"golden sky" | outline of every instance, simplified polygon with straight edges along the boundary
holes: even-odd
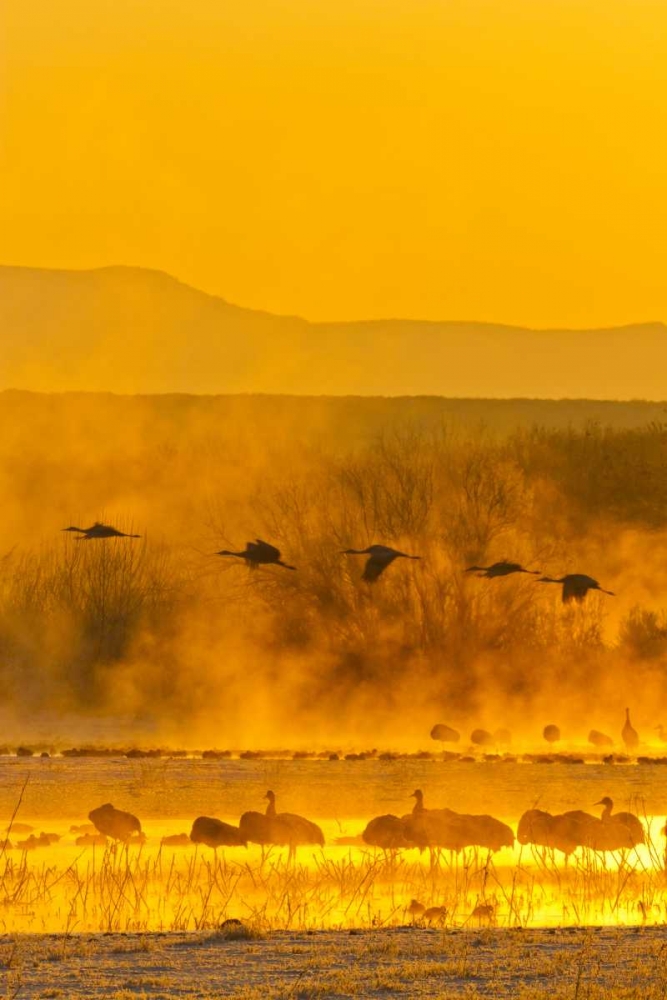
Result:
[[[239,304],[320,319],[396,316],[497,321],[535,325],[601,325],[667,317],[665,254],[667,247],[667,2],[663,0],[3,0],[0,4],[0,263],[79,268],[120,263],[158,268]]]

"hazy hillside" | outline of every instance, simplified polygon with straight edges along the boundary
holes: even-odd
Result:
[[[3,346],[0,362],[0,386],[44,391],[79,390],[152,393],[159,392],[220,393],[251,392],[309,394],[424,395],[507,397],[664,399],[667,358],[667,328],[660,323],[593,331],[536,331],[497,325],[456,322],[431,323],[396,320],[350,323],[311,323],[295,317],[281,317],[240,308],[196,290],[161,272],[120,267],[74,272],[0,266],[0,330]]]

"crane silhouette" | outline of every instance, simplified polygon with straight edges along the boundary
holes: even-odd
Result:
[[[362,579],[368,582],[374,582],[387,568],[394,560],[401,557],[411,559],[420,559],[420,556],[413,556],[387,546],[375,544],[363,550],[358,550],[352,549],[344,550],[342,554],[368,554],[369,558],[365,565],[364,571],[362,575]]]
[[[611,596],[615,596],[614,592],[602,588],[598,582],[593,578],[584,574],[568,574],[559,579],[552,578],[545,576],[541,577],[537,582],[552,583],[562,584],[562,599],[564,603],[575,601],[581,603],[584,599],[589,590],[597,590]]]
[[[506,576],[515,573],[522,573],[540,575],[541,571],[531,571],[524,568],[520,564],[506,561],[499,561],[487,567],[475,566],[468,567],[464,572],[469,572],[478,571],[478,576],[484,578],[492,578]]]
[[[216,555],[237,557],[245,560],[251,568],[266,564],[277,565],[290,570],[296,570],[296,567],[287,564],[281,560],[281,553],[279,549],[272,545],[257,538],[255,542],[247,541],[245,550],[236,552],[225,550],[215,553]]]
[[[109,525],[99,522],[95,522],[91,527],[84,529],[76,526],[72,526],[62,529],[63,531],[76,532],[79,534],[76,540],[88,540],[100,538],[119,537],[139,538],[141,535],[125,533]]]
[[[640,740],[638,732],[635,730],[630,721],[629,708],[626,708],[626,719],[621,732],[622,739],[627,749],[630,750],[636,749],[639,744]]]

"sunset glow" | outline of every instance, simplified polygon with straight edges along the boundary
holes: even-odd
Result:
[[[346,0],[249,0],[245,3],[113,0],[5,0],[0,18],[4,66],[0,82],[3,119],[0,173],[0,262],[35,266],[85,268],[120,263],[162,269],[204,290],[245,306],[322,320],[388,317],[483,320],[539,326],[600,326],[667,318],[663,260],[667,213],[664,195],[664,163],[667,150],[667,7],[659,0]]]

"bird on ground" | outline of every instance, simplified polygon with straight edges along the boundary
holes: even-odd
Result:
[[[623,812],[613,813],[614,802],[608,795],[595,804],[604,806],[600,820],[606,832],[614,825],[619,832],[619,847],[633,847],[641,843],[645,843],[645,831],[638,817],[630,812]]]
[[[374,582],[386,569],[394,560],[400,557],[416,560],[420,559],[420,556],[413,556],[387,546],[381,545],[372,545],[363,550],[354,550],[356,549],[343,550],[342,554],[368,554],[369,558],[366,563],[362,577],[366,582]]]
[[[483,729],[476,729],[472,731],[470,738],[472,743],[478,746],[490,746],[495,744],[495,740],[493,735],[490,732]]]
[[[246,549],[238,552],[222,550],[216,553],[216,555],[237,557],[245,560],[250,568],[255,568],[260,565],[277,565],[290,570],[296,570],[296,567],[285,563],[281,559],[281,553],[279,549],[272,545],[257,538],[255,542],[249,541],[246,544]]]
[[[474,917],[478,919],[479,927],[484,922],[491,923],[495,921],[496,913],[496,904],[488,903],[478,902],[471,913],[471,917]]]
[[[263,813],[256,811],[247,811],[242,814],[239,821],[239,831],[242,838],[249,842],[262,846],[262,857],[264,857],[264,848],[273,844],[271,837],[270,823],[268,817]]]
[[[562,584],[562,602],[567,603],[573,601],[582,602],[586,596],[589,590],[597,590],[611,596],[615,596],[614,592],[602,588],[598,582],[593,578],[584,574],[568,574],[559,579],[543,576],[537,582]]]
[[[423,915],[426,910],[426,906],[417,900],[413,898],[407,908],[407,912],[412,917],[414,922]]]
[[[212,817],[200,816],[195,819],[190,835],[190,840],[196,844],[201,843],[213,848],[224,846],[247,846],[247,842],[238,827],[231,825]]]
[[[622,738],[627,750],[632,750],[636,749],[640,741],[638,732],[635,730],[630,721],[629,708],[626,708],[626,719],[621,734]]]
[[[106,847],[108,842],[106,835],[99,833],[86,833],[77,837],[75,841],[75,846],[82,847]]]
[[[435,724],[431,730],[430,735],[433,740],[444,742],[458,742],[460,739],[460,732],[445,724]]]
[[[447,810],[429,810],[424,805],[423,791],[418,788],[409,796],[415,798],[415,803],[410,814],[402,816],[400,821],[402,825],[403,834],[409,845],[420,850],[429,849],[431,856],[431,863],[435,864],[437,851],[442,848],[450,850],[458,850],[457,842],[450,827],[450,817],[456,815]]]
[[[142,536],[136,534],[132,534],[123,532],[109,525],[99,522],[95,522],[91,527],[84,529],[74,526],[70,526],[61,530],[71,532],[78,532],[79,534],[76,540],[88,540],[101,538],[120,537],[138,538]]]
[[[275,793],[269,789],[265,797],[269,800],[263,824],[256,821],[257,814],[244,814],[239,825],[241,835],[254,842],[279,846],[289,846],[288,860],[295,856],[297,846],[308,845],[324,846],[324,836],[320,826],[297,814],[285,813],[277,813],[275,805]]]
[[[572,810],[553,815],[542,810],[532,809],[523,814],[519,822],[517,838],[521,845],[530,844],[560,851],[568,856],[578,847],[588,848],[597,851],[616,850],[627,844],[628,836],[620,827],[605,828],[597,817],[581,810]]]
[[[424,806],[422,789],[417,789],[412,794],[416,801],[411,814],[402,818],[406,836],[413,846],[422,850],[427,847],[431,853],[431,861],[435,862],[437,852],[441,849],[458,852],[468,847],[480,847],[494,852],[505,846],[512,847],[514,843],[514,834],[510,827],[488,815],[476,815],[460,814],[447,808],[443,809],[428,809]]]
[[[162,847],[189,847],[192,843],[191,837],[185,833],[181,833],[179,834],[167,835],[162,837],[160,843]]]
[[[595,746],[613,746],[613,739],[603,732],[592,729],[588,735],[588,742]]]
[[[561,738],[561,733],[559,727],[553,723],[548,725],[543,728],[543,737],[548,743],[552,744],[559,741]]]
[[[422,919],[426,921],[430,924],[436,923],[443,924],[446,920],[448,912],[446,906],[435,906],[425,909],[422,915]]]
[[[361,836],[364,843],[370,846],[379,848],[392,855],[399,850],[414,846],[407,838],[405,825],[402,819],[392,814],[386,814],[372,818],[365,828]]]
[[[506,561],[500,561],[485,567],[475,565],[468,568],[464,571],[468,573],[477,571],[477,575],[482,578],[493,578],[505,576],[516,573],[524,573],[534,575],[540,575],[541,571],[531,571],[524,568],[520,564]]]
[[[107,803],[90,812],[88,817],[99,833],[127,843],[136,833],[140,838],[142,834],[140,820],[131,813],[116,809],[111,803]]]

